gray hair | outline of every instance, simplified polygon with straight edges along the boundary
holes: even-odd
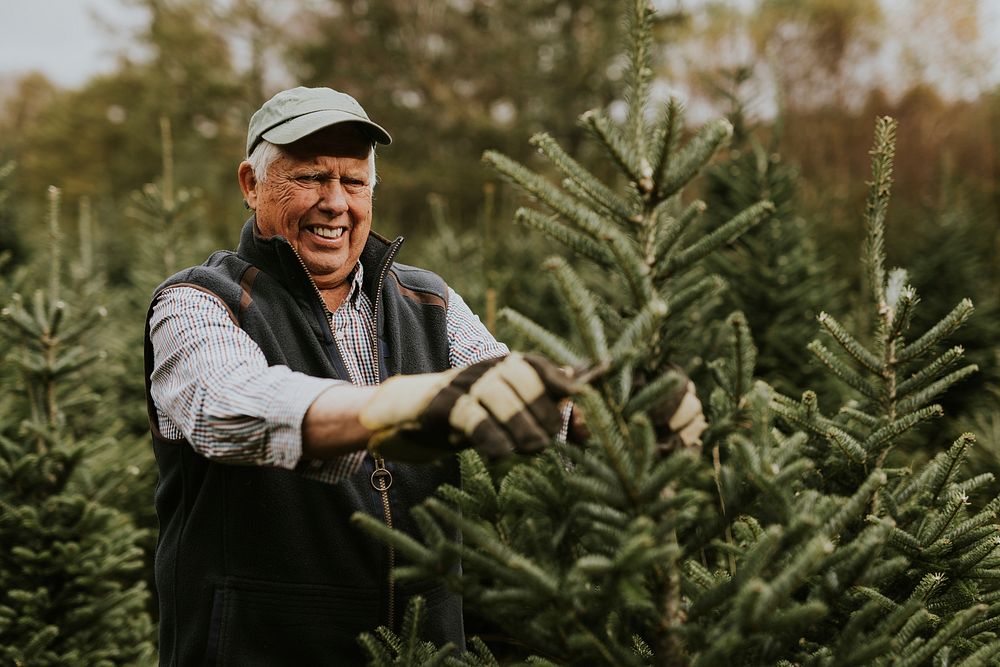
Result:
[[[262,139],[247,159],[252,168],[256,181],[265,182],[268,169],[275,160],[287,154],[280,146]],[[375,149],[373,144],[368,155],[370,188],[373,192],[376,182]]]

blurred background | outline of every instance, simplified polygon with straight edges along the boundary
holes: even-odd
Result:
[[[250,114],[272,93],[292,85],[330,86],[354,95],[395,140],[380,151],[374,229],[410,238],[399,259],[438,270],[492,326],[496,308],[509,304],[558,331],[548,288],[536,269],[551,247],[511,222],[519,198],[480,163],[483,150],[493,148],[546,172],[527,139],[543,129],[595,173],[612,173],[576,121],[589,108],[606,107],[623,116],[620,3],[607,0],[49,0],[43,3],[4,3],[0,30],[0,306],[45,285],[78,313],[98,308],[102,315],[77,342],[97,355],[86,364],[32,377],[29,362],[0,366],[0,418],[0,462],[21,460],[16,444],[33,441],[40,409],[31,397],[37,381],[61,401],[47,422],[86,451],[69,485],[118,510],[140,531],[127,538],[142,548],[144,565],[132,576],[147,580],[156,524],[151,501],[155,476],[143,408],[142,323],[152,288],[179,268],[200,262],[215,248],[234,246],[245,214],[235,176]],[[805,349],[822,309],[850,324],[863,294],[860,252],[873,125],[879,114],[899,119],[894,195],[888,218],[888,265],[906,267],[923,300],[916,329],[938,321],[963,297],[972,297],[978,312],[957,337],[981,372],[950,393],[937,444],[965,429],[979,434],[978,470],[1000,472],[1000,262],[1000,3],[996,0],[653,0],[658,10],[655,96],[684,102],[689,132],[711,117],[728,116],[736,132],[695,193],[709,204],[708,226],[739,210],[740,198],[772,197],[779,205],[778,219],[744,239],[719,270],[732,286],[719,304],[719,319],[734,308],[744,309],[761,349],[759,370],[765,379],[793,393],[822,382]],[[0,356],[24,360],[33,343],[23,333],[0,338]],[[761,287],[764,268],[775,282]]]
[[[162,176],[161,118],[171,123],[174,187],[199,189],[204,213],[197,230],[214,244],[231,245],[243,216],[234,177],[249,115],[272,93],[291,84],[326,85],[352,93],[392,132],[396,142],[383,151],[377,209],[378,227],[386,233],[422,233],[435,217],[427,196],[440,196],[452,223],[468,228],[484,205],[483,185],[492,177],[478,163],[484,148],[497,148],[519,159],[531,160],[527,138],[544,128],[575,154],[587,158],[577,115],[595,106],[625,107],[616,97],[621,69],[618,3],[589,0],[281,0],[54,0],[44,3],[8,3],[0,35],[0,161],[17,163],[9,184],[14,206],[4,212],[0,246],[22,253],[43,208],[47,185],[59,186],[69,207],[88,196],[94,211],[99,253],[114,279],[126,279],[129,253],[141,234],[122,206],[130,194]],[[894,114],[902,123],[892,232],[904,238],[898,252],[907,253],[923,216],[958,188],[979,215],[993,217],[998,203],[996,146],[1000,71],[1000,3],[990,0],[655,0],[662,16],[657,93],[683,99],[693,126],[714,115],[729,115],[737,126],[737,141],[752,133],[803,175],[803,214],[815,218],[838,251],[853,254],[872,120],[878,114]]]

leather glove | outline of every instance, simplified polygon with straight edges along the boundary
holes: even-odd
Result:
[[[372,453],[390,460],[409,462],[428,462],[467,447],[475,447],[480,453],[493,458],[513,453],[534,453],[546,447],[562,426],[562,417],[558,408],[559,400],[575,391],[575,385],[567,374],[545,358],[535,355],[513,353],[504,357],[485,360],[464,368],[452,369],[444,372],[392,377],[382,384],[358,416],[361,424],[373,432],[367,447]]]
[[[660,450],[664,452],[671,451],[679,447],[701,446],[700,436],[707,426],[702,410],[702,405],[696,394],[696,387],[679,366],[671,365],[671,370],[684,378],[684,385],[676,392],[661,403],[649,409],[649,415],[654,426]],[[581,444],[586,442],[590,436],[585,414],[574,404],[570,419],[568,437],[569,441]]]
[[[694,383],[688,378],[684,387],[664,402],[650,410],[649,414],[657,433],[661,449],[665,451],[670,451],[679,447],[701,446],[700,436],[707,426],[702,409],[702,405],[697,396]],[[679,367],[674,367],[676,372],[683,374]]]

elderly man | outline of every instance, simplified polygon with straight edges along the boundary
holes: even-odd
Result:
[[[391,242],[370,230],[375,179],[374,144],[392,141],[352,97],[326,88],[297,88],[279,93],[252,115],[245,159],[238,168],[239,183],[252,216],[244,225],[237,252],[217,251],[205,263],[174,275],[155,291],[147,318],[145,355],[148,409],[160,479],[155,496],[160,528],[155,570],[160,606],[161,664],[304,665],[361,663],[355,636],[380,624],[395,625],[409,597],[420,593],[427,601],[425,637],[464,646],[461,599],[434,581],[402,586],[391,579],[396,555],[350,525],[351,514],[364,511],[413,536],[420,535],[407,510],[444,483],[459,483],[455,452],[471,445],[490,456],[542,450],[564,425],[558,402],[573,390],[569,377],[542,358],[508,353],[438,275],[394,262],[403,239]],[[667,410],[666,416],[685,441],[697,438],[703,425],[698,401],[690,391]]]
[[[352,97],[326,88],[298,88],[278,93],[250,118],[246,159],[237,170],[243,196],[253,214],[243,228],[237,252],[218,251],[203,264],[171,277],[156,290],[147,319],[146,376],[151,429],[160,476],[155,499],[160,525],[155,572],[160,605],[161,664],[307,665],[361,663],[355,636],[380,624],[394,625],[409,597],[419,593],[428,600],[427,639],[464,644],[461,599],[433,582],[409,587],[393,583],[394,553],[351,526],[351,514],[365,511],[410,534],[418,534],[407,510],[445,483],[459,483],[454,451],[472,445],[492,456],[545,447],[563,423],[556,402],[571,390],[567,377],[543,359],[509,354],[437,275],[393,262],[403,239],[391,242],[371,231],[375,144],[392,141]]]

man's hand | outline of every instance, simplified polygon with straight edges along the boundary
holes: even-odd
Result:
[[[537,452],[549,444],[563,423],[557,402],[574,391],[575,386],[570,377],[543,357],[513,353],[504,357],[482,361],[468,367],[436,373],[393,377],[381,385],[357,416],[361,424],[374,433],[367,444],[370,451],[391,460],[414,462],[429,461],[470,446],[487,456],[498,457],[514,452],[529,453]]]
[[[667,451],[682,447],[701,446],[700,436],[707,426],[700,401],[697,396],[694,383],[684,375],[680,368],[675,368],[676,372],[680,373],[686,380],[683,387],[663,403],[650,410],[650,415],[657,433],[661,448]]]

